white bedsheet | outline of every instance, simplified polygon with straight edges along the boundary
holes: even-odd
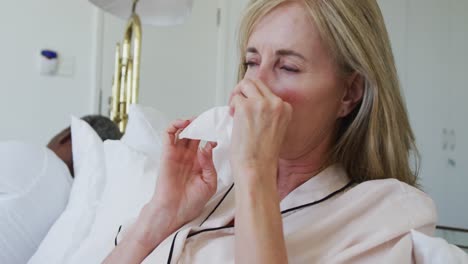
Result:
[[[1,142],[0,147],[0,263],[17,264],[24,264],[31,257],[50,228],[66,206],[72,181],[71,176],[65,164],[51,151],[45,147],[21,142]]]

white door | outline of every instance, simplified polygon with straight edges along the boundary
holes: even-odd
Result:
[[[230,93],[237,83],[237,74],[239,61],[238,42],[238,32],[242,13],[249,0],[238,0],[234,1],[230,0],[220,0],[220,5],[222,8],[222,15],[220,32],[221,32],[219,50],[220,58],[218,59],[220,66],[220,77],[218,85],[218,97],[217,99],[218,103],[226,103]]]
[[[448,87],[450,91],[449,119],[451,122],[449,133],[453,133],[451,140],[446,152],[446,165],[449,171],[448,175],[442,175],[446,181],[450,182],[450,187],[444,192],[444,197],[449,196],[448,203],[441,212],[441,216],[442,223],[451,226],[468,229],[468,136],[468,83],[467,79],[468,75],[468,0],[450,0],[451,15],[449,20],[450,26],[450,43],[448,48],[450,59],[449,69],[451,81]],[[442,235],[455,244],[464,246],[464,250],[468,253],[468,233],[445,231]],[[442,215],[446,212],[447,215]]]
[[[142,59],[141,70],[139,103],[146,106],[151,106],[167,114],[171,119],[178,118],[187,118],[197,114],[215,105],[217,69],[217,41],[218,35],[217,16],[218,0],[195,0],[191,16],[184,25],[165,27],[143,26]],[[103,21],[102,70],[102,101],[101,110],[103,114],[108,114],[108,99],[111,94],[112,79],[114,68],[114,62],[115,42],[121,42],[126,22],[105,13]]]
[[[452,0],[448,1],[428,0],[408,0],[407,13],[408,18],[407,33],[407,81],[404,85],[407,97],[407,101],[412,124],[415,131],[422,158],[421,177],[424,190],[428,192],[435,201],[439,215],[439,225],[451,226],[461,228],[468,228],[468,207],[466,203],[468,192],[468,139],[463,136],[468,135],[468,108],[465,102],[468,98],[466,77],[468,73],[468,16],[468,0]]]

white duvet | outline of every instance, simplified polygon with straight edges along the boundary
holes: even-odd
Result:
[[[31,257],[54,222],[64,209],[67,203],[70,188],[72,184],[72,178],[65,164],[51,151],[45,147],[21,142],[1,142],[0,147],[0,263],[17,264],[24,264]]]

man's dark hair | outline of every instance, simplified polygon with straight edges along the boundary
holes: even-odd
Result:
[[[69,126],[63,130],[58,134],[51,139],[47,146],[51,150],[62,160],[64,161],[68,168],[72,177],[74,177],[73,159],[72,146],[72,140],[71,127]],[[102,141],[107,140],[119,140],[123,135],[120,131],[117,125],[108,118],[104,116],[96,115],[89,115],[81,118],[83,121],[87,122],[100,138]]]
[[[122,136],[123,135],[116,124],[108,118],[104,116],[96,115],[89,115],[81,118],[83,120],[89,124],[96,132],[101,139],[102,140],[119,140]]]

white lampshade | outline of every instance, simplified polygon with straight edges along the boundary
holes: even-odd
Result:
[[[175,25],[184,23],[187,18],[190,14],[192,9],[193,0],[139,0],[137,5],[136,12],[140,17],[142,24],[160,26]],[[133,0],[88,0],[92,3],[103,10],[125,20],[129,18],[131,14],[133,4]]]

